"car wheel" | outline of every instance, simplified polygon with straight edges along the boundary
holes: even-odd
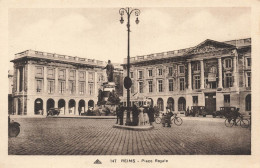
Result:
[[[217,118],[215,117],[217,116],[213,115],[212,114],[213,118]]]
[[[203,116],[204,117],[206,117],[205,113]]]
[[[222,114],[221,116],[220,114],[220,118],[223,118]]]

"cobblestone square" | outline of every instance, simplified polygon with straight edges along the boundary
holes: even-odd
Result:
[[[236,126],[229,128],[225,127],[223,119],[201,118],[191,118],[183,117],[183,123],[180,127],[173,124],[171,128],[163,127],[159,124],[154,124],[155,128],[149,131],[137,131],[112,128],[115,121],[114,119],[102,119],[58,118],[18,118],[14,119],[21,124],[21,131],[17,138],[8,138],[8,151],[9,155],[204,155],[208,154],[213,155],[219,154],[224,155],[246,155],[251,154],[251,130],[248,128],[243,128]]]

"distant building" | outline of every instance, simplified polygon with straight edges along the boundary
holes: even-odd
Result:
[[[189,107],[194,106],[205,106],[208,111],[212,112],[223,106],[234,106],[240,108],[240,112],[251,112],[251,38],[235,40],[222,42],[214,41],[208,39],[194,47],[166,52],[134,57],[130,58],[131,67],[130,72],[130,77],[132,81],[130,102],[137,101],[142,105],[144,98],[148,98],[152,100],[153,104],[158,106],[161,111],[165,111],[166,105],[173,110],[183,112]],[[126,76],[126,59],[123,65],[124,71],[124,76]],[[126,105],[126,89],[124,89],[124,102]]]
[[[51,108],[61,108],[61,115],[78,115],[82,112],[86,111],[88,107],[92,107],[96,106],[98,98],[98,90],[106,80],[106,74],[103,68],[107,65],[105,62],[92,59],[74,57],[70,56],[31,50],[26,50],[26,51],[16,54],[15,59],[10,62],[14,62],[13,89],[13,114],[20,115],[46,115],[46,112]],[[115,70],[114,78],[116,83],[116,91],[122,95],[122,67],[118,64],[114,64]]]

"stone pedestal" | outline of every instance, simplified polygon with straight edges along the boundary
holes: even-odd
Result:
[[[102,87],[103,86],[102,92],[103,90],[103,100],[106,101],[107,101],[107,100],[109,96],[110,92],[115,91],[115,82],[105,82],[107,83],[103,83]]]

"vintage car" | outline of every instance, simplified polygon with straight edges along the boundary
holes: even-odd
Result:
[[[220,110],[218,111],[214,111],[212,114],[213,118],[217,117],[218,115],[221,119],[223,117],[227,117],[227,116],[232,114],[233,113],[240,110],[238,109],[240,108],[232,107],[220,107]]]
[[[198,118],[199,115],[203,115],[201,116],[206,117],[207,113],[206,108],[205,110],[205,106],[191,106],[191,109],[185,112],[185,115],[188,116],[189,116],[189,115],[194,117],[197,116]]]
[[[57,117],[60,113],[60,109],[58,108],[50,108],[47,113],[47,117],[48,116],[50,115],[51,116],[57,115]]]

